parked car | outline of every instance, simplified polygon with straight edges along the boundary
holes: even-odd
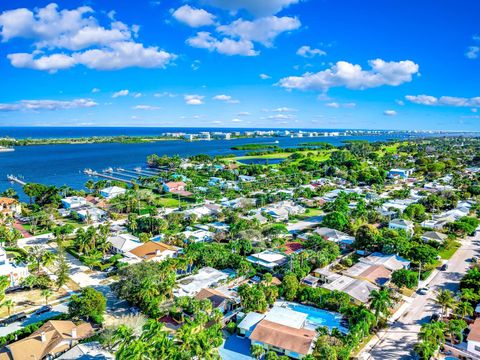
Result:
[[[437,313],[433,313],[430,318],[430,321],[438,321],[440,319],[440,315]]]
[[[442,265],[440,269],[442,271],[446,271],[448,268],[448,264],[446,263]]]
[[[22,320],[26,318],[27,318],[27,314],[25,312],[21,312],[13,315],[1,321],[0,322],[0,326],[5,326],[12,323]]]
[[[473,256],[471,260],[473,263],[477,263],[479,259],[479,257],[477,256]]]
[[[42,306],[42,307],[36,310],[34,314],[37,315],[42,314],[48,312],[52,310],[52,306],[48,305],[44,306]]]
[[[419,289],[418,288],[418,293],[422,295],[424,295],[428,293],[429,289],[428,287],[423,287]]]

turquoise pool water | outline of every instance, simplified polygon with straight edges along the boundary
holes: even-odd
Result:
[[[342,316],[337,313],[324,310],[305,305],[286,302],[282,302],[282,303],[278,305],[285,305],[292,310],[302,313],[307,314],[307,320],[306,327],[314,330],[319,327],[323,326],[327,326],[330,331],[334,328],[338,328],[341,332],[346,333],[348,332],[348,329],[341,325],[342,320]]]

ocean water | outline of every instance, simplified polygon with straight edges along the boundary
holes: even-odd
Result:
[[[99,171],[111,167],[121,167],[127,169],[145,165],[146,157],[151,154],[188,156],[198,154],[207,154],[212,156],[230,154],[242,155],[246,151],[236,151],[229,149],[233,146],[242,144],[279,141],[278,145],[284,147],[294,147],[301,143],[319,141],[326,142],[336,145],[341,145],[342,141],[350,139],[376,141],[384,141],[395,137],[406,138],[408,135],[386,135],[304,138],[290,138],[286,137],[272,138],[256,138],[186,142],[181,140],[163,141],[152,143],[126,144],[115,143],[93,144],[22,146],[16,147],[14,152],[8,152],[0,153],[0,192],[12,186],[20,193],[22,188],[7,181],[8,174],[22,177],[27,182],[35,182],[59,186],[65,185],[78,189],[82,189],[89,176],[83,174],[84,168],[89,168]],[[14,128],[0,127],[0,137],[9,136],[17,138],[52,138],[112,135],[157,135],[163,132],[181,131],[195,133],[203,130],[216,131],[227,131],[227,129],[215,129],[147,128],[52,128],[48,127],[22,128],[18,127]]]

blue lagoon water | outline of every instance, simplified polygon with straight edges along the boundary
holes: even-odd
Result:
[[[20,186],[12,185],[6,180],[6,175],[11,174],[22,177],[27,182],[36,182],[59,186],[66,185],[80,190],[89,178],[81,172],[86,168],[90,168],[98,171],[111,167],[121,167],[127,169],[145,165],[146,157],[151,154],[188,156],[198,154],[207,154],[212,156],[229,154],[242,155],[248,151],[235,151],[230,149],[232,146],[251,143],[271,143],[278,140],[278,145],[282,147],[294,147],[306,142],[326,142],[336,145],[341,145],[344,140],[354,139],[358,140],[383,141],[396,137],[405,138],[409,135],[380,135],[298,138],[281,137],[277,138],[250,138],[226,140],[199,141],[187,142],[182,140],[160,141],[152,143],[125,144],[117,143],[60,145],[18,146],[14,152],[8,152],[0,153],[0,192],[12,186],[20,193]],[[92,127],[88,128],[78,127],[71,128],[65,127],[0,127],[0,138],[7,136],[18,138],[56,138],[98,136],[131,135],[159,135],[165,132],[182,132],[197,133],[201,131],[228,131],[233,129],[193,128],[189,129],[177,128],[102,128]]]

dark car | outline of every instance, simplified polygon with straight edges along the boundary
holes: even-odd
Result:
[[[430,321],[438,321],[440,319],[440,315],[437,313],[433,313],[430,318]]]
[[[35,311],[35,315],[43,314],[44,313],[48,312],[52,310],[52,307],[49,305],[45,305],[47,306],[43,306]]]
[[[448,268],[448,264],[446,263],[442,265],[440,269],[442,271],[446,271]]]
[[[13,315],[1,321],[0,322],[0,326],[5,326],[12,323],[25,319],[27,316],[27,314],[23,312],[21,312]]]

